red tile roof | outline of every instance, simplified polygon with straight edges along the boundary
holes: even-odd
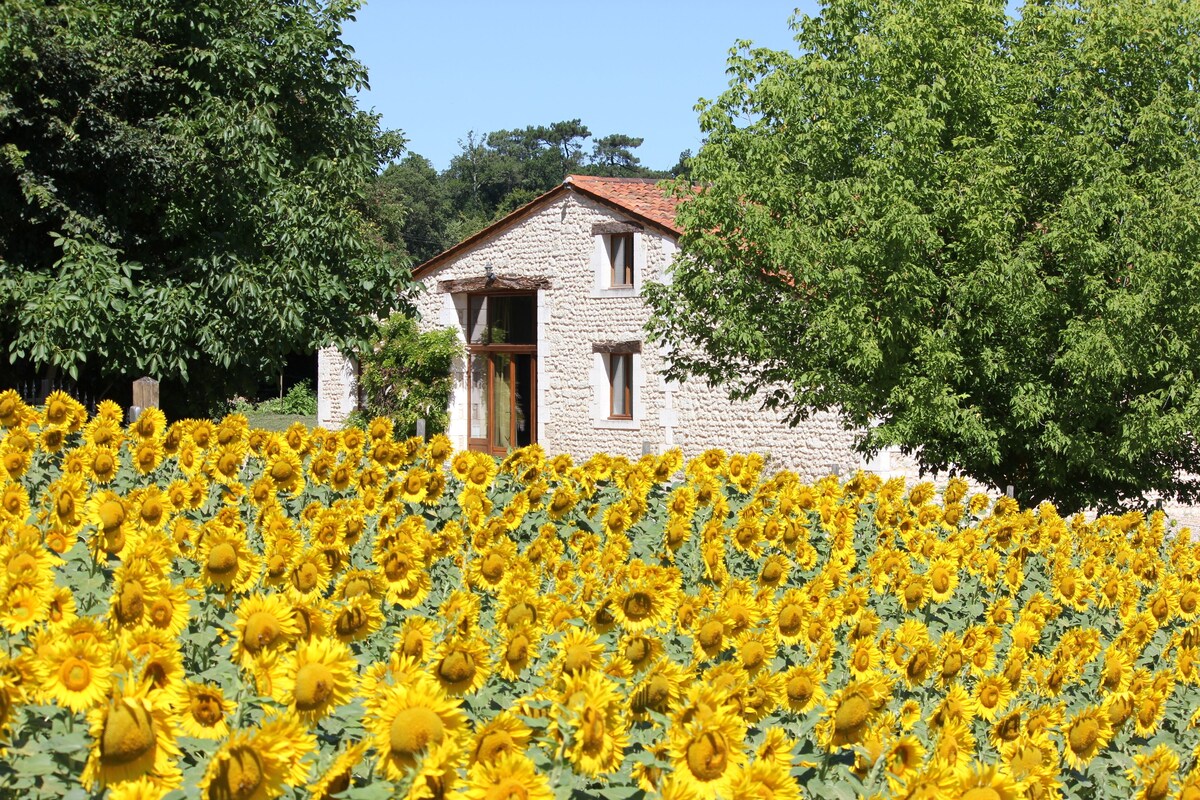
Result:
[[[568,192],[574,191],[619,211],[626,216],[655,227],[670,235],[679,236],[682,232],[674,220],[679,198],[667,195],[658,185],[658,179],[628,178],[613,178],[577,175],[570,175],[562,183],[485,228],[416,267],[413,271],[413,278],[420,279],[439,267],[449,259],[489,239],[502,231],[515,225],[542,205]]]
[[[682,233],[675,220],[679,198],[667,195],[658,185],[658,179],[600,177],[581,175],[570,175],[563,182],[587,194],[629,211],[677,234]]]

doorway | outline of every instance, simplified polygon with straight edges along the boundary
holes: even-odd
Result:
[[[502,456],[512,450],[536,442],[536,372],[537,354],[536,331],[536,295],[528,293],[468,294],[467,302],[468,380],[468,449]]]

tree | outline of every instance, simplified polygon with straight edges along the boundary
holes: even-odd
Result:
[[[796,19],[797,54],[739,46],[729,60],[731,87],[715,101],[701,104],[700,123],[707,140],[691,164],[698,189],[678,214],[685,231],[672,285],[651,289],[652,336],[675,344],[668,377],[700,376],[742,398],[759,397],[797,422],[816,409],[836,409],[847,426],[866,430],[858,443],[866,453],[897,444],[931,470],[957,469],[996,488],[1012,485],[1022,502],[1053,500],[1066,510],[1137,502],[1149,490],[1191,501],[1199,497],[1200,425],[1200,156],[1200,5],[1104,0],[1030,2],[1010,19],[1004,0],[915,3],[892,0],[829,0],[817,17]]]
[[[380,134],[377,118],[358,109],[351,94],[366,85],[366,72],[341,39],[341,26],[357,8],[352,0],[249,0],[237,3],[196,4],[170,0],[70,0],[53,4],[32,0],[7,0],[0,8],[0,251],[0,338],[6,359],[97,381],[115,381],[146,374],[187,386],[195,410],[276,370],[288,353],[365,340],[373,328],[369,316],[396,307],[403,269],[373,246],[361,204],[366,183],[397,149],[398,139]]]
[[[445,185],[430,162],[418,154],[410,153],[397,163],[389,165],[372,184],[369,190],[368,206],[385,248],[394,248],[409,257],[412,263],[418,264],[456,243],[447,230],[452,215]]]
[[[645,139],[621,134],[613,134],[594,141],[591,164],[607,171],[610,176],[635,176],[640,170],[640,160],[631,152],[642,145]]]

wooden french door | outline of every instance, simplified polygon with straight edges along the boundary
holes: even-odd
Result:
[[[536,442],[536,364],[537,360],[535,296],[530,294],[503,293],[468,296],[468,445],[470,449],[504,456],[509,450]]]

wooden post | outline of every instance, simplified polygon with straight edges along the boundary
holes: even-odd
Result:
[[[159,381],[149,377],[143,377],[133,382],[133,405],[143,408],[159,408]]]
[[[159,381],[149,377],[144,377],[132,382],[132,397],[133,401],[129,411],[130,422],[136,421],[145,408],[159,408]]]

